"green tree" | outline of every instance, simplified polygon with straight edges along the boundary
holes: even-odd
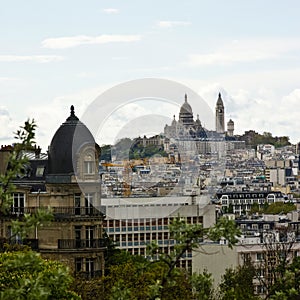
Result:
[[[36,125],[34,120],[30,121],[29,120],[25,122],[24,126],[19,129],[15,134],[15,138],[19,141],[15,144],[8,160],[8,166],[7,170],[5,174],[0,174],[0,212],[5,214],[10,207],[12,203],[12,194],[15,190],[15,186],[13,182],[17,175],[22,175],[25,171],[26,164],[28,163],[28,159],[22,155],[22,151],[32,149],[34,144],[35,132]]]
[[[0,175],[0,213],[4,214],[8,213],[13,201],[13,193],[16,188],[14,181],[17,177],[24,173],[28,164],[28,158],[22,153],[27,150],[32,150],[35,143],[35,133],[36,125],[34,121],[29,120],[14,134],[18,142],[14,145],[13,150],[9,157],[7,167],[6,173]],[[51,210],[41,209],[32,214],[25,214],[23,218],[12,222],[12,230],[14,235],[17,234],[24,238],[28,233],[34,229],[45,225],[52,220],[52,215]]]
[[[282,277],[280,277],[277,283],[273,285],[270,299],[283,300],[296,300],[300,298],[300,257],[295,257],[292,262],[287,268],[284,273]]]
[[[178,268],[180,260],[185,256],[187,251],[197,251],[199,242],[207,238],[218,240],[223,237],[228,240],[228,244],[231,248],[236,242],[240,231],[235,227],[235,223],[225,218],[220,219],[214,227],[210,228],[203,228],[201,224],[187,224],[184,218],[177,217],[170,226],[170,238],[175,241],[173,251],[169,254],[163,253],[162,249],[155,243],[150,244],[148,248],[148,254],[152,259],[147,260],[139,256],[127,254],[114,248],[113,244],[110,246],[112,253],[107,255],[110,265],[105,277],[88,282],[81,279],[77,278],[75,282],[75,291],[79,293],[83,299],[95,300],[98,299],[108,300],[115,299],[159,299],[170,300],[176,299],[207,300],[214,299],[214,291],[212,286],[213,280],[210,273],[209,275],[206,271],[201,274],[190,274],[188,270]]]
[[[43,260],[40,255],[24,247],[20,248],[22,252],[18,251],[10,252],[7,250],[17,250],[13,247],[6,246],[1,250],[6,252],[0,253],[0,299],[80,299],[75,293],[68,290],[72,279],[66,267],[57,262]],[[23,151],[31,150],[34,144],[35,130],[36,126],[34,122],[28,120],[16,133],[16,137],[18,141],[14,146],[11,154],[8,160],[8,165],[6,173],[0,175],[0,221],[2,221],[2,215],[8,214],[13,200],[12,195],[16,188],[14,182],[17,176],[25,172],[28,159],[23,155]],[[23,219],[12,222],[12,227],[14,234],[24,236],[33,229],[44,225],[52,219],[52,215],[50,211],[44,210],[40,210],[33,214],[26,214]]]
[[[101,150],[100,161],[103,160],[109,162],[107,161],[111,161],[111,145],[103,145],[102,147],[101,145]]]
[[[179,271],[176,267],[179,263],[182,257],[187,253],[197,249],[200,241],[204,239],[208,239],[216,241],[220,240],[222,237],[226,239],[230,248],[237,242],[237,238],[240,234],[240,230],[238,229],[233,221],[226,218],[220,218],[216,224],[210,228],[203,228],[202,224],[187,224],[184,218],[177,217],[170,226],[170,238],[175,240],[174,250],[169,254],[162,253],[158,244],[152,243],[149,247],[149,253],[152,257],[165,266],[166,270],[162,275],[159,292],[156,296],[161,299],[165,299],[167,296],[170,288],[174,288],[172,283],[177,282]]]
[[[285,214],[291,211],[296,210],[296,205],[292,203],[276,202],[271,204],[264,210],[265,213],[272,214],[276,214],[283,213]]]
[[[210,300],[214,299],[213,281],[212,274],[208,273],[205,269],[202,274],[197,274],[195,273],[191,275],[189,280],[191,284],[192,287],[193,299]]]
[[[244,264],[236,268],[232,268],[226,269],[225,273],[222,277],[222,280],[219,287],[220,291],[220,298],[223,300],[249,300],[260,299],[255,295],[254,290],[253,280],[255,277],[256,271],[254,267],[249,260],[246,260]]]
[[[69,274],[67,268],[63,264],[56,262],[43,260],[38,253],[30,251],[25,251],[21,252],[8,252],[0,254],[0,299],[6,300],[39,299],[81,299],[75,293],[69,290],[70,285],[72,278]]]

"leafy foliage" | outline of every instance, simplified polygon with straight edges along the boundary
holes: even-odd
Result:
[[[300,298],[300,259],[299,257],[295,257],[292,262],[286,269],[283,276],[279,278],[278,282],[272,287],[271,297],[269,298],[273,299],[280,300],[278,299],[291,300],[295,300]]]
[[[109,261],[109,267],[104,278],[92,280],[88,282],[84,281],[80,278],[76,278],[75,289],[84,299],[94,300],[99,299],[107,300],[118,299],[138,299],[142,300],[149,299],[160,299],[169,300],[173,299],[210,300],[214,299],[215,293],[213,289],[213,278],[206,270],[201,274],[191,274],[188,270],[182,269],[177,267],[181,259],[185,256],[187,252],[197,251],[200,242],[209,238],[218,239],[222,237],[230,239],[228,245],[233,245],[236,241],[236,236],[240,234],[239,230],[235,227],[234,222],[227,219],[222,219],[211,229],[205,228],[200,224],[187,224],[185,219],[177,217],[170,226],[170,238],[175,240],[173,251],[169,254],[164,253],[157,243],[153,243],[148,246],[148,257],[152,257],[149,261],[144,258],[136,255],[125,254],[122,250],[115,249],[113,243],[108,243],[108,251],[106,259]]]
[[[111,145],[103,145],[102,147],[101,145],[101,150],[100,161],[102,160],[107,161],[111,161]]]
[[[30,251],[25,251],[21,252],[8,252],[0,254],[0,299],[10,300],[33,299],[80,299],[75,293],[69,290],[69,287],[72,279],[68,272],[67,268],[63,264],[56,262],[43,260],[38,253]]]
[[[133,145],[130,150],[129,154],[129,158],[132,159],[142,159],[151,157],[155,155],[158,155],[166,157],[167,155],[168,154],[164,151],[163,146],[159,145],[148,145],[144,146],[140,144],[133,144]]]
[[[21,238],[25,238],[28,234],[34,230],[34,229],[49,225],[53,219],[52,211],[49,207],[46,211],[46,209],[38,209],[35,213],[31,214],[24,214],[24,218],[21,220],[15,220],[11,222],[12,224],[12,231],[14,234],[18,234]]]
[[[1,250],[3,251],[0,255],[0,299],[10,300],[35,299],[80,299],[75,293],[69,290],[72,279],[65,266],[57,262],[43,260],[40,255],[30,250],[26,247],[17,245],[13,246],[3,244]],[[16,188],[14,184],[15,178],[23,173],[29,160],[21,153],[26,150],[32,150],[34,142],[36,124],[28,120],[16,133],[16,137],[19,141],[14,145],[12,153],[9,155],[8,166],[6,173],[0,176],[0,214],[6,214],[10,208],[13,200],[12,195]],[[13,233],[23,237],[35,228],[47,225],[52,219],[51,211],[47,210],[39,210],[34,214],[25,214],[23,218],[12,222]]]
[[[274,138],[270,132],[265,132],[262,134],[260,134],[252,130],[249,131],[245,132],[240,138],[240,139],[245,141],[247,145],[253,147],[251,148],[256,148],[258,144],[271,144],[275,146],[276,148],[285,146],[290,145],[289,138],[288,136],[283,136],[277,137],[276,135]]]
[[[250,261],[245,261],[244,265],[240,266],[235,269],[232,268],[226,269],[225,273],[222,277],[222,281],[220,285],[220,295],[222,300],[250,300],[259,299],[254,293],[254,289],[253,280],[256,274],[254,266],[252,265]]]
[[[177,217],[170,226],[170,237],[175,240],[174,250],[169,254],[162,253],[160,250],[159,245],[152,243],[149,247],[149,254],[153,256],[153,259],[157,259],[162,264],[166,267],[166,272],[162,273],[161,288],[157,297],[163,299],[168,295],[169,286],[172,286],[172,282],[176,282],[181,271],[175,267],[179,264],[181,258],[189,251],[197,250],[199,243],[203,240],[208,239],[216,241],[224,237],[228,242],[228,246],[231,247],[237,242],[237,238],[240,234],[240,230],[235,225],[234,221],[224,218],[219,219],[217,223],[212,228],[205,228],[200,224],[187,224],[183,218]],[[203,275],[203,277],[198,277],[199,281],[211,289],[211,284],[209,280],[207,280],[207,276]],[[191,281],[188,283],[195,283],[195,281]]]
[[[276,214],[283,213],[285,214],[291,211],[296,210],[296,205],[292,203],[276,202],[271,204],[270,204],[264,212],[270,214]]]
[[[12,194],[15,190],[15,186],[13,182],[17,175],[21,175],[24,171],[25,167],[28,162],[27,158],[21,155],[23,150],[32,149],[34,142],[36,124],[35,124],[34,120],[30,121],[28,119],[23,127],[22,127],[15,133],[15,137],[19,142],[14,145],[12,153],[10,155],[8,162],[8,167],[6,173],[0,175],[0,212],[5,213],[10,207],[12,203]]]
[[[292,203],[276,202],[271,204],[265,203],[264,205],[260,206],[259,204],[255,203],[252,205],[250,212],[251,214],[256,213],[275,214],[279,214],[281,213],[286,214],[289,212],[296,210],[296,205]]]
[[[12,197],[15,188],[14,180],[23,173],[24,173],[29,160],[23,155],[23,151],[33,149],[36,125],[34,120],[27,120],[24,125],[15,133],[15,138],[19,141],[14,146],[8,161],[8,167],[6,173],[0,176],[0,212],[6,214],[10,208],[13,200]],[[17,220],[12,222],[12,229],[15,236],[17,234],[24,237],[35,228],[45,225],[51,221],[53,217],[51,211],[40,209],[34,214],[25,214],[23,220]]]
[[[159,155],[167,158],[167,154],[164,150],[162,145],[156,145],[152,144],[144,146],[140,143],[135,140],[136,139],[131,140],[130,138],[123,138],[118,141],[114,146],[108,145],[103,145],[101,148],[101,153],[100,160],[111,161],[111,157],[112,153],[117,156],[116,158],[117,160],[130,159],[142,159],[151,157],[155,155]]]

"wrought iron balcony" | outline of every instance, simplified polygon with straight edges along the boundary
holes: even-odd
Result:
[[[105,246],[105,240],[103,239],[77,239],[79,240],[73,239],[59,239],[58,242],[58,249],[76,249],[95,248],[104,248]]]
[[[52,207],[52,210],[55,217],[59,217],[78,216],[99,216],[103,215],[102,209],[99,207],[100,208],[90,207]]]
[[[102,206],[98,208],[94,207],[51,207],[52,212],[54,216],[54,217],[59,218],[71,217],[76,216],[99,216],[104,215],[105,211]],[[5,215],[12,216],[21,216],[25,214],[31,214],[35,213],[38,209],[47,209],[47,207],[12,207],[11,210]]]

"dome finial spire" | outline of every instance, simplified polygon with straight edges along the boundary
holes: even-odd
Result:
[[[185,92],[185,102],[187,102],[187,94]]]
[[[75,112],[74,105],[71,105],[70,110],[70,115],[67,119],[67,121],[71,121],[71,122],[75,121],[76,122],[80,120],[78,118],[75,114]]]
[[[74,106],[72,104],[70,108],[71,112],[71,116],[75,116]]]

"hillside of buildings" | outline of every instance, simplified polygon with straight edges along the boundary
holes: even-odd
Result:
[[[290,145],[289,137],[287,136],[277,136],[273,137],[272,133],[268,132],[264,132],[261,134],[258,133],[253,130],[248,130],[250,131],[245,131],[245,133],[239,137],[240,140],[245,141],[246,145],[252,148],[256,149],[256,147],[260,144],[270,144],[275,146],[275,148],[278,148]]]
[[[114,145],[105,145],[101,146],[101,152],[100,159],[108,162],[112,160],[111,156],[115,154],[114,160],[118,160],[127,159],[140,159],[149,158],[155,155],[158,155],[166,157],[167,155],[162,144],[155,144],[151,143],[145,144],[142,143],[140,138],[131,139],[129,138],[122,138]]]
[[[158,144],[158,141],[154,145],[153,140],[158,136],[154,136],[150,138],[143,137],[147,142],[143,144],[143,139],[139,138],[129,139],[131,138],[123,138],[118,141],[115,145],[101,145],[101,153],[100,160],[111,161],[111,153],[113,152],[118,153],[119,158],[138,159],[148,158],[156,154],[162,156],[167,156],[163,143]],[[258,145],[264,144],[268,144],[272,145],[276,148],[279,148],[291,145],[290,140],[288,136],[273,136],[271,132],[258,133],[253,130],[250,130],[241,135],[237,138],[241,141],[244,141],[246,146],[251,148],[256,149]],[[163,140],[163,137],[160,138]]]

